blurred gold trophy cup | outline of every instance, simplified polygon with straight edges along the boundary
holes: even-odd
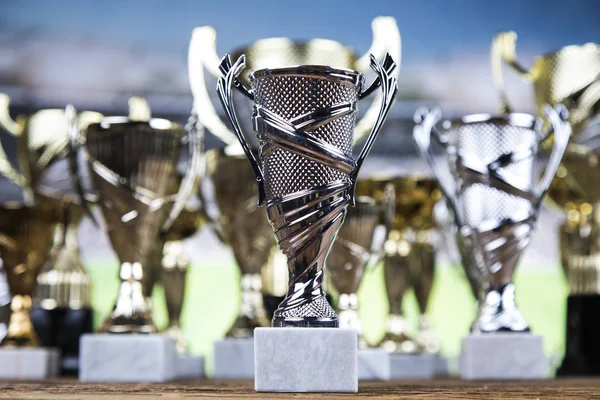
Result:
[[[100,328],[102,332],[115,333],[149,333],[156,332],[151,313],[151,309],[143,290],[144,274],[148,273],[151,253],[161,229],[168,230],[186,204],[196,185],[200,148],[199,131],[193,116],[186,129],[180,125],[165,119],[151,118],[149,106],[142,98],[131,98],[129,117],[104,117],[100,123],[89,125],[84,133],[77,128],[75,119],[70,127],[72,152],[74,158],[80,146],[85,143],[87,162],[99,206],[110,241],[121,263],[119,270],[120,286],[113,312],[107,317]],[[186,135],[189,148],[189,155],[185,173],[178,191],[174,189],[180,178],[176,169],[183,140]],[[80,165],[74,159],[72,171],[73,178],[81,198],[86,198]]]
[[[258,195],[252,169],[244,156],[227,155],[224,151],[213,149],[206,153],[207,172],[214,186],[214,196],[218,205],[219,215],[209,217],[218,236],[223,243],[230,246],[241,272],[241,303],[238,315],[233,325],[227,333],[227,337],[247,337],[252,336],[254,328],[268,325],[263,305],[261,269],[266,265],[275,242],[271,227],[263,211],[256,207]]]
[[[598,160],[600,153],[600,57],[600,43],[567,46],[557,51],[537,58],[529,70],[518,62],[515,49],[517,35],[513,32],[502,32],[496,36],[492,44],[491,57],[493,76],[501,98],[504,110],[509,112],[510,108],[504,87],[502,66],[505,62],[525,80],[533,84],[538,115],[544,103],[554,106],[562,102],[569,110],[569,118],[573,131],[572,138],[549,192],[549,198],[565,212],[567,219],[559,231],[561,261],[570,289],[567,322],[567,354],[559,373],[600,373],[600,364],[595,361],[600,355],[600,351],[595,351],[596,346],[585,338],[598,336],[600,331],[592,321],[596,319],[595,313],[586,310],[597,309],[600,305],[600,225],[599,212],[600,192],[597,188],[600,175]]]
[[[386,324],[386,333],[379,345],[388,351],[409,353],[416,352],[437,352],[439,345],[432,332],[426,312],[434,277],[435,258],[433,209],[441,194],[434,178],[415,176],[399,176],[397,177],[373,177],[359,181],[357,188],[358,193],[371,195],[380,200],[384,198],[386,189],[391,187],[395,195],[390,230],[384,245],[384,274],[389,307],[389,313]],[[414,291],[420,313],[418,337],[414,338],[403,315],[402,302],[405,292],[411,287]]]
[[[57,208],[55,203],[51,201],[43,201],[30,206],[20,203],[5,203],[0,206],[0,250],[3,265],[12,297],[10,318],[6,335],[2,342],[2,346],[30,347],[39,346],[39,340],[33,328],[30,317],[30,313],[32,306],[32,296],[37,277],[47,257],[52,244],[54,229],[57,219]]]
[[[380,223],[379,207],[374,198],[366,196],[357,196],[355,200],[355,206],[348,209],[344,222],[330,251],[327,263],[328,270],[331,278],[329,281],[338,293],[336,308],[339,319],[339,327],[344,328],[351,328],[356,330],[359,336],[358,344],[362,349],[368,346],[362,335],[362,328],[358,313],[358,301],[357,292],[368,264],[374,259],[373,255],[379,253],[379,249],[373,249],[376,230]]]

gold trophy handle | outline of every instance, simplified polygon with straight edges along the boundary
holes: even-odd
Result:
[[[194,101],[193,109],[198,117],[201,124],[227,145],[227,153],[233,153],[240,154],[242,149],[235,133],[231,131],[218,115],[209,96],[209,92],[206,86],[205,73],[205,69],[212,75],[216,77],[220,77],[222,72],[218,69],[221,61],[217,54],[216,47],[216,33],[213,27],[208,26],[204,26],[194,29],[190,43],[188,55],[188,71],[191,89]]]
[[[397,80],[399,76],[401,60],[401,38],[396,19],[390,16],[381,16],[373,19],[372,24],[373,40],[370,48],[363,56],[358,59],[356,64],[359,71],[368,71],[371,64],[371,54],[377,59],[382,59],[388,53],[396,63],[397,67],[394,72]],[[360,120],[356,123],[355,132],[354,143],[361,141],[369,133],[376,122],[379,114],[379,110],[381,106],[382,97],[380,93],[373,101],[369,108]]]
[[[490,58],[493,80],[501,100],[502,113],[510,113],[512,109],[506,94],[503,73],[503,64],[506,63],[526,81],[532,81],[533,77],[530,71],[524,67],[518,62],[516,52],[516,44],[517,34],[513,31],[508,31],[497,34],[493,39],[490,51]]]
[[[9,112],[10,103],[10,99],[8,95],[0,93],[0,127],[15,137],[19,137],[23,132],[23,127],[11,119]],[[0,143],[0,176],[1,174],[21,188],[26,188],[28,185],[28,180],[21,174],[17,170],[10,162],[5,152],[1,142]]]
[[[264,185],[264,178],[259,164],[256,158],[252,152],[243,132],[236,114],[233,102],[233,88],[235,87],[249,97],[253,96],[250,90],[246,88],[239,82],[237,78],[245,66],[245,55],[240,56],[233,65],[228,54],[222,60],[219,68],[224,76],[218,79],[217,91],[223,107],[233,126],[240,144],[250,163],[255,175],[258,188],[258,206],[264,204],[266,195]]]
[[[204,175],[203,145],[204,139],[204,130],[202,125],[198,121],[198,117],[193,111],[186,125],[188,152],[189,152],[187,161],[186,170],[169,216],[162,229],[164,233],[170,229],[192,195],[196,191],[200,177]]]

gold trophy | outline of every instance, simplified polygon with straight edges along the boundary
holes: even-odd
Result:
[[[507,64],[525,80],[533,84],[536,106],[539,115],[544,104],[555,106],[560,103],[569,108],[569,121],[572,125],[573,135],[556,176],[549,191],[549,198],[565,212],[567,219],[562,225],[559,232],[561,261],[570,289],[567,316],[567,353],[559,373],[568,374],[597,373],[600,369],[596,361],[600,353],[596,352],[594,343],[585,338],[597,336],[600,332],[592,321],[596,319],[595,314],[588,311],[600,307],[600,249],[599,245],[600,229],[597,216],[599,212],[600,193],[597,189],[600,177],[598,165],[600,125],[598,121],[600,110],[600,43],[567,46],[557,51],[537,58],[529,69],[520,64],[516,55],[516,32],[502,32],[494,38],[491,50],[491,63],[494,80],[500,95],[504,111],[510,111],[510,105],[504,89],[503,64]]]
[[[190,153],[185,173],[177,192],[176,183],[180,178],[176,169],[183,140],[186,134],[184,127],[168,120],[150,117],[150,109],[144,99],[131,98],[129,117],[105,117],[98,123],[90,125],[82,132],[72,122],[71,131],[72,158],[76,156],[78,147],[85,143],[86,158],[97,200],[111,244],[121,263],[119,270],[120,287],[113,311],[103,323],[99,331],[109,333],[154,333],[156,329],[143,288],[144,276],[149,271],[150,257],[161,229],[168,230],[179,214],[196,186],[200,146],[200,132],[197,128],[196,121],[193,117],[187,128],[187,138]],[[73,159],[72,176],[81,198],[89,198],[84,191],[79,164]]]
[[[230,246],[241,272],[241,299],[239,312],[233,325],[225,336],[239,338],[252,336],[254,328],[268,325],[262,299],[262,282],[261,271],[269,259],[272,249],[275,245],[272,229],[263,211],[256,206],[258,196],[251,167],[245,157],[227,155],[223,150],[213,149],[206,153],[207,173],[214,186],[214,194],[220,215],[209,215],[213,228],[222,242]]]
[[[422,352],[437,353],[439,345],[432,332],[427,314],[427,307],[434,276],[435,258],[433,209],[441,194],[434,178],[415,176],[399,176],[397,177],[376,177],[360,180],[357,185],[357,193],[370,195],[381,201],[385,197],[386,187],[392,187],[395,197],[390,229],[384,245],[384,274],[389,307],[389,313],[386,324],[386,333],[379,345],[388,351],[405,353]],[[402,301],[405,293],[410,287],[414,290],[420,314],[419,321],[419,334],[415,339],[411,332],[402,312]]]
[[[359,337],[358,342],[359,348],[366,348],[367,344],[362,335],[362,328],[358,313],[359,306],[357,292],[368,264],[373,260],[373,255],[379,253],[378,248],[373,252],[373,247],[376,230],[380,222],[379,208],[374,198],[366,196],[357,196],[355,200],[355,206],[349,208],[342,226],[331,249],[327,262],[327,266],[330,277],[329,281],[338,293],[336,308],[339,319],[339,327],[344,328],[351,328],[356,330]]]
[[[47,257],[52,245],[54,230],[57,220],[57,213],[58,209],[56,203],[48,199],[30,206],[20,203],[5,203],[0,206],[0,249],[4,269],[12,296],[10,317],[6,335],[2,341],[2,346],[19,347],[34,347],[39,346],[39,340],[33,328],[30,317],[30,313],[32,306],[32,296],[36,283],[36,279]]]

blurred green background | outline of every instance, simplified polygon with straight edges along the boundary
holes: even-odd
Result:
[[[207,372],[212,374],[213,364],[213,342],[222,338],[235,318],[239,301],[239,273],[236,265],[220,264],[207,264],[195,262],[189,272],[182,322],[192,353],[205,355]],[[552,365],[557,366],[564,352],[565,316],[567,289],[566,282],[559,268],[527,268],[517,272],[515,276],[518,304],[531,325],[533,332],[544,336],[545,348]],[[449,359],[451,372],[457,372],[461,338],[467,334],[476,310],[474,300],[460,266],[438,265],[429,307],[429,313],[437,336],[441,343],[441,353]],[[383,336],[387,309],[387,303],[383,278],[383,268],[378,267],[367,273],[359,290],[360,314],[366,339],[371,343],[375,343]],[[100,261],[88,262],[88,269],[94,283],[95,325],[99,325],[101,321],[110,311],[118,289],[117,268]],[[161,287],[156,287],[153,298],[155,322],[161,329],[167,323],[164,293]],[[418,314],[414,295],[410,293],[405,298],[404,305],[405,315],[416,330]]]

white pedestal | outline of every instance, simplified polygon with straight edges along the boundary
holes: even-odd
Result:
[[[204,377],[205,373],[204,364],[204,356],[184,355],[180,355],[179,353],[176,357],[176,375],[177,379],[189,379],[200,378]]]
[[[254,338],[228,338],[214,343],[214,359],[215,363],[214,374],[214,378],[219,379],[254,379],[254,370],[255,366],[254,351]]]
[[[462,339],[462,344],[460,366],[461,378],[469,380],[485,380],[543,379],[548,378],[549,363],[544,353],[542,336],[525,333],[486,333],[484,334],[472,334]]]
[[[60,351],[57,349],[43,348],[0,348],[0,380],[41,380],[58,376],[60,369]]]
[[[358,392],[357,335],[354,329],[328,328],[257,328],[254,332],[255,366],[255,390],[261,392]]]
[[[389,353],[382,349],[372,348],[374,349],[359,349],[357,354],[358,358],[358,380],[390,380],[390,360]]]
[[[436,376],[439,366],[439,356],[430,354],[414,354],[390,353],[390,379],[394,380],[413,379],[424,379],[422,380],[432,379]]]
[[[86,382],[164,382],[177,378],[177,358],[174,340],[165,335],[153,334],[86,334],[81,337],[80,348],[80,361],[79,380]]]

